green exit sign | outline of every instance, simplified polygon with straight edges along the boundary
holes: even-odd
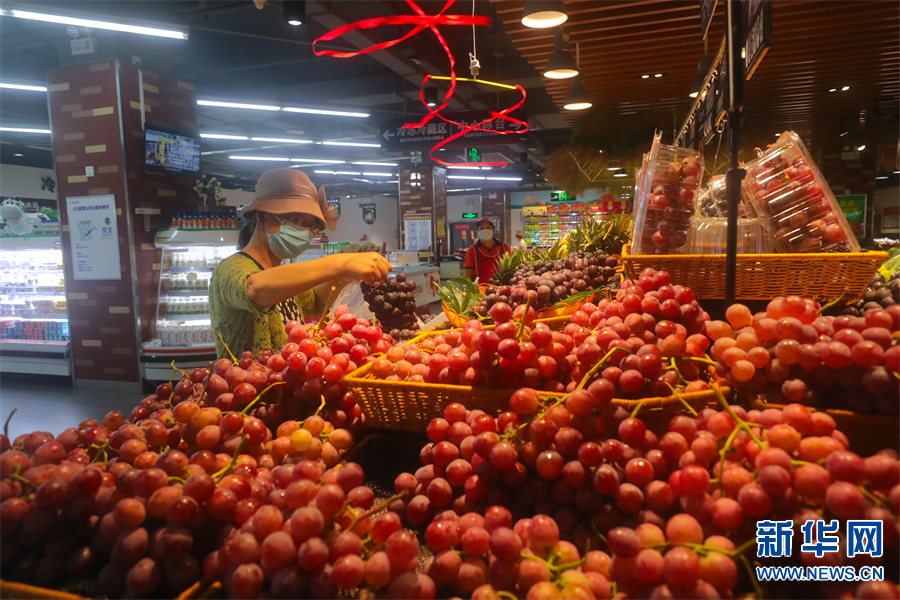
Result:
[[[462,214],[462,218],[467,219],[473,219],[477,218],[477,213],[473,212],[467,212],[469,213],[464,213]]]
[[[576,199],[576,197],[568,194],[564,192],[560,191],[561,192],[551,192],[551,201],[555,202],[566,201],[572,201]]]
[[[480,149],[474,148],[466,148],[466,158],[467,162],[473,162],[471,163],[481,162],[482,155]]]

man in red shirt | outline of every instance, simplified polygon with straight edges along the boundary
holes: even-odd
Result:
[[[473,280],[477,278],[480,283],[488,283],[496,270],[499,257],[509,252],[509,247],[501,241],[494,239],[494,223],[487,219],[482,219],[476,223],[478,240],[468,248],[465,256],[464,271],[465,276]]]

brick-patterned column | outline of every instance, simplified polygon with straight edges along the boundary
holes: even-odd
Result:
[[[502,241],[508,244],[513,236],[510,230],[511,225],[510,202],[511,200],[509,192],[503,191],[496,191],[482,190],[482,209],[483,217],[495,221],[499,220],[499,233]]]
[[[151,336],[155,322],[160,252],[152,245],[155,228],[159,226],[160,216],[150,220],[150,231],[145,231],[143,218],[134,215],[136,207],[159,208],[163,213],[185,199],[193,185],[193,177],[145,173],[142,168],[143,144],[140,115],[138,69],[132,65],[107,62],[67,66],[47,72],[51,124],[56,161],[70,332],[76,385],[83,387],[139,387],[138,346]],[[122,280],[103,281],[74,280],[67,210],[67,197],[113,194],[115,198]],[[148,122],[196,134],[196,113],[192,89],[144,71],[144,90]],[[87,177],[84,167],[94,166],[94,176]],[[170,116],[172,111],[180,112],[182,118]]]
[[[440,252],[445,254],[449,252],[449,240],[446,229],[447,214],[446,175],[446,169],[440,167],[424,166],[405,166],[400,168],[400,245],[402,250],[405,240],[405,227],[404,214],[431,214],[433,227],[432,240],[432,250],[436,256],[439,251],[435,243],[436,221],[443,221],[445,225],[445,235],[440,236],[441,243]]]

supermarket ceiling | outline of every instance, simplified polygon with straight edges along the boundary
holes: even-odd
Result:
[[[425,31],[393,47],[350,59],[314,56],[310,42],[332,29],[366,18],[411,14],[406,1],[306,0],[306,23],[298,28],[286,24],[281,0],[267,0],[261,11],[249,0],[119,0],[113,1],[51,0],[26,3],[30,10],[182,28],[190,33],[187,41],[93,30],[101,45],[95,58],[140,56],[144,66],[194,83],[200,99],[365,112],[368,118],[342,117],[198,106],[200,132],[250,137],[307,139],[380,144],[380,124],[393,119],[418,119],[425,113],[418,96],[424,75],[448,75],[448,58],[433,34]],[[670,131],[681,122],[693,102],[687,95],[705,47],[700,32],[700,1],[642,0],[566,0],[570,46],[580,54],[580,68],[595,107],[577,112],[562,109],[572,80],[549,80],[540,75],[553,49],[553,30],[525,28],[521,23],[524,0],[457,2],[448,13],[488,16],[493,24],[476,28],[475,47],[484,80],[521,85],[528,91],[525,107],[531,132],[517,143],[481,148],[487,159],[509,161],[508,174],[522,177],[521,186],[545,183],[540,176],[550,152],[581,131],[657,127]],[[900,15],[896,1],[824,2],[814,1],[774,2],[772,47],[746,88],[745,135],[760,146],[781,130],[793,128],[805,138],[832,144],[845,129],[855,136],[870,131],[896,136],[900,79]],[[74,62],[67,26],[0,17],[0,82],[42,83],[46,70]],[[225,176],[227,183],[251,187],[260,173],[278,164],[228,159],[231,155],[302,156],[309,146],[204,138],[203,172]],[[40,93],[0,88],[0,127],[48,127],[46,98]],[[0,132],[0,162],[15,164],[50,165],[49,136]],[[495,109],[516,102],[515,94],[486,86],[461,85],[449,106],[454,111]],[[353,162],[408,162],[408,154],[386,152],[384,147],[315,146],[315,158]],[[410,27],[386,26],[349,34],[327,44],[326,48],[355,51],[405,34]],[[360,182],[361,176],[312,174],[314,180],[349,194],[395,191],[397,184]],[[468,55],[473,49],[472,27],[440,27],[456,60],[458,76],[468,76]],[[720,1],[709,32],[709,52],[716,52],[724,28],[724,10]],[[438,13],[446,2],[427,0],[418,3],[428,15]],[[462,161],[461,150],[447,150],[440,158]],[[1,1],[0,8],[16,7],[16,3]]]

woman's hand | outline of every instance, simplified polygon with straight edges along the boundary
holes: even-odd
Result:
[[[392,269],[390,263],[380,254],[376,252],[366,252],[368,253],[346,254],[343,271],[343,275],[349,278],[369,284],[374,285],[383,280]]]

